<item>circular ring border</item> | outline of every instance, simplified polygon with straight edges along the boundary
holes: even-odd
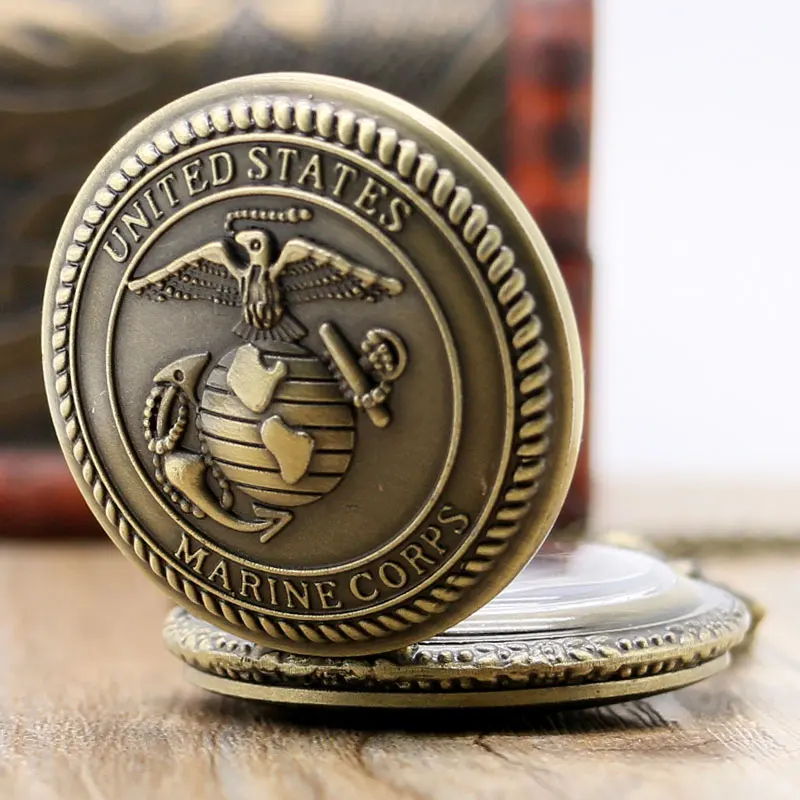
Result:
[[[88,492],[124,544],[178,595],[236,629],[245,629],[302,653],[304,642],[313,645],[365,642],[397,634],[440,613],[480,580],[518,532],[545,470],[552,416],[547,412],[553,398],[549,388],[551,373],[546,361],[548,348],[541,336],[542,326],[522,270],[515,266],[515,254],[504,242],[500,228],[490,223],[487,208],[474,202],[471,190],[457,183],[455,175],[410,139],[401,139],[395,128],[379,126],[375,118],[327,103],[276,96],[254,96],[184,116],[137,148],[106,180],[84,212],[65,252],[66,263],[51,264],[51,276],[58,270],[58,288],[52,293],[51,316],[42,320],[45,351],[52,346],[53,387],[47,374],[48,392],[64,424],[64,452],[73,457]],[[341,623],[291,622],[255,614],[218,599],[182,576],[136,529],[113,496],[92,459],[76,412],[71,385],[68,329],[75,289],[85,255],[98,227],[115,204],[117,197],[163,157],[210,136],[273,129],[331,140],[393,170],[449,221],[483,269],[509,337],[520,400],[515,410],[516,449],[506,480],[510,483],[473,551],[475,555],[408,605],[370,619]]]

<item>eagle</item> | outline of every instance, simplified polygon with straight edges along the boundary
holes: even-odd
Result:
[[[199,299],[242,309],[242,316],[233,331],[247,341],[263,340],[294,343],[307,335],[307,330],[287,310],[288,305],[329,299],[375,301],[398,295],[404,289],[401,281],[352,262],[339,253],[301,237],[289,238],[274,258],[276,240],[268,231],[260,228],[247,228],[198,247],[146,276],[129,281],[128,288],[135,293],[155,301]]]

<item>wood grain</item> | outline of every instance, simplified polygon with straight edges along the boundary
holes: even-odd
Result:
[[[205,799],[263,797],[322,798],[485,798],[613,796],[617,798],[729,797],[795,798],[800,772],[800,645],[797,638],[796,609],[800,606],[799,557],[771,556],[713,561],[709,572],[760,598],[770,609],[751,652],[740,655],[730,671],[703,684],[653,699],[592,710],[539,714],[524,710],[422,714],[278,708],[209,696],[183,682],[179,665],[161,646],[160,627],[169,602],[108,544],[4,545],[0,550],[0,625],[3,647],[0,663],[0,795],[4,800]]]

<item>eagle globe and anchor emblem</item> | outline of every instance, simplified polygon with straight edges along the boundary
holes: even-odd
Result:
[[[202,300],[241,309],[241,317],[233,330],[244,341],[207,370],[212,354],[206,351],[182,357],[157,371],[143,413],[144,436],[153,458],[156,482],[165,496],[184,513],[213,520],[236,531],[257,534],[265,544],[293,519],[292,509],[317,501],[339,485],[353,459],[357,410],[362,410],[376,427],[383,428],[392,422],[387,403],[393,384],[405,370],[409,356],[401,338],[389,329],[377,328],[366,331],[358,358],[333,322],[324,322],[318,330],[326,350],[320,357],[299,343],[309,332],[288,310],[295,304],[328,300],[355,300],[374,302],[401,294],[402,282],[350,261],[340,253],[301,237],[289,238],[277,254],[270,224],[294,224],[312,219],[311,209],[293,207],[285,209],[246,209],[229,212],[225,221],[225,235],[189,252],[147,276],[128,282],[131,291],[156,302]],[[200,444],[199,453],[182,446],[184,434],[194,418]],[[252,516],[234,512],[235,492],[243,492],[251,502]]]

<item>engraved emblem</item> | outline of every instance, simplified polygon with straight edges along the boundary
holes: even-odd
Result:
[[[392,421],[387,403],[393,384],[405,371],[408,358],[403,338],[388,329],[367,329],[357,358],[334,322],[325,321],[318,330],[326,350],[319,356],[300,344],[309,332],[292,314],[292,305],[325,300],[356,300],[373,303],[402,293],[402,282],[350,261],[345,255],[298,236],[288,240],[278,253],[270,226],[311,220],[313,213],[309,208],[237,210],[226,215],[224,236],[185,254],[147,276],[128,282],[129,290],[155,302],[204,300],[242,310],[233,330],[243,342],[207,370],[212,353],[202,352],[182,357],[157,371],[144,407],[144,433],[160,489],[181,510],[198,518],[207,517],[236,531],[259,534],[261,543],[267,543],[294,518],[291,509],[318,501],[341,483],[353,458],[356,438],[355,410],[362,410],[375,427],[384,428]],[[252,515],[248,518],[234,512],[235,491],[251,497]],[[201,452],[193,452],[184,445],[184,434],[194,419],[199,437]]]
[[[54,252],[45,304],[44,354],[50,402],[62,446],[91,507],[116,544],[198,614],[282,650],[327,655],[384,652],[452,626],[510,581],[544,540],[567,491],[580,440],[581,382],[579,346],[563,283],[539,233],[509,189],[466,144],[420,112],[366,87],[323,76],[272,75],[236,80],[179,100],[131,131],[95,170],[78,197]]]

